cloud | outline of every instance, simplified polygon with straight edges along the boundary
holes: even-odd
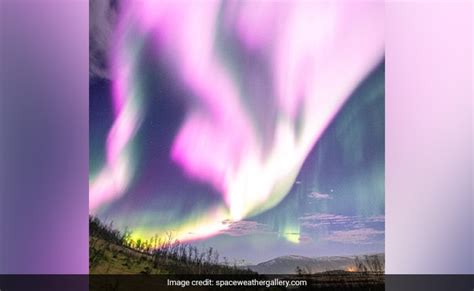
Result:
[[[384,223],[385,221],[385,216],[383,215],[376,215],[378,216],[374,216],[368,217],[366,218],[367,222],[378,223]]]
[[[255,221],[246,220],[236,221],[235,222],[228,220],[226,220],[221,223],[229,225],[228,229],[224,230],[219,233],[223,234],[227,234],[233,236],[242,236],[254,234],[268,233],[272,232],[269,226]]]
[[[318,228],[324,226],[351,224],[353,223],[353,218],[348,216],[332,214],[322,213],[317,213],[313,214],[300,217],[301,225],[302,227],[311,229]]]
[[[348,216],[336,214],[322,213],[315,213],[301,217],[300,216],[301,227],[308,231],[311,230],[316,232],[320,239],[333,242],[359,244],[368,244],[373,243],[377,235],[384,235],[384,225],[385,219],[384,215],[370,216]]]
[[[378,236],[384,234],[384,225],[385,219],[384,215],[368,216],[349,216],[337,214],[325,213],[313,213],[300,217],[301,227],[305,229],[309,235],[308,231],[312,231],[312,236],[317,236],[322,240],[341,243],[362,244],[369,244],[374,243]]]
[[[343,230],[333,231],[327,236],[323,238],[323,240],[341,243],[364,244],[368,243],[372,243],[375,236],[382,235],[385,233],[384,230],[378,230],[371,228],[356,228],[358,229]]]
[[[333,197],[331,195],[323,193],[315,192],[311,192],[313,193],[308,194],[308,197],[312,198],[316,200],[326,200],[333,199]]]
[[[110,45],[110,40],[117,21],[119,11],[120,1],[114,0],[103,0],[98,1],[90,1],[89,4],[89,75],[91,78],[96,77],[109,79],[110,77],[108,62],[108,56]]]
[[[370,216],[367,217],[363,216],[348,216],[336,214],[322,213],[314,213],[299,218],[302,227],[309,229],[315,229],[323,227],[356,228],[364,228],[370,226],[374,226],[379,225],[384,223],[385,221],[384,215]]]
[[[299,238],[299,242],[301,243],[305,243],[313,241],[312,240],[311,236],[304,234],[300,234]]]

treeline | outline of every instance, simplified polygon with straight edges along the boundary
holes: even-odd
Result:
[[[89,216],[90,246],[90,269],[94,268],[105,260],[109,263],[113,260],[107,260],[106,252],[111,252],[112,259],[118,257],[118,253],[128,255],[125,264],[130,265],[134,263],[134,256],[140,254],[139,261],[147,260],[149,263],[148,269],[145,268],[141,273],[150,273],[155,269],[165,270],[170,273],[177,274],[255,274],[254,272],[237,265],[236,261],[230,263],[225,256],[220,261],[220,256],[217,250],[211,247],[204,250],[200,250],[195,246],[185,243],[173,238],[172,233],[167,233],[165,238],[159,238],[158,235],[148,240],[133,240],[130,231],[121,232],[113,228],[113,223],[107,224],[101,222],[97,217]],[[130,252],[124,252],[122,248],[130,250]],[[99,240],[103,241],[102,245]]]
[[[383,274],[385,270],[385,265],[384,260],[381,259],[379,255],[365,255],[363,256],[356,256],[354,260],[354,266],[349,270],[333,270],[324,272],[322,273],[329,274],[338,274],[350,272],[350,273],[373,274]],[[312,274],[311,269],[307,266],[296,266],[295,273],[299,275],[307,275]]]
[[[385,269],[385,264],[383,260],[381,260],[379,255],[366,255],[361,257],[357,256],[355,259],[355,265],[356,271],[360,272],[364,272],[366,273],[368,272],[373,273],[384,273]]]

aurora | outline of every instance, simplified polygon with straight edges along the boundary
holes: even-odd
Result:
[[[120,229],[131,228],[135,237],[146,238],[171,232],[180,241],[200,241],[238,233],[237,237],[252,235],[256,229],[265,235],[275,235],[297,245],[305,240],[301,225],[310,221],[299,216],[282,214],[279,218],[269,214],[272,210],[286,208],[293,213],[299,206],[289,194],[300,190],[299,178],[310,154],[358,87],[380,64],[384,56],[384,3],[373,2],[323,1],[244,2],[236,1],[123,1],[111,36],[108,52],[110,79],[106,95],[111,98],[90,108],[107,108],[107,118],[92,118],[91,145],[91,163],[89,203],[90,213],[111,220]],[[305,198],[321,205],[329,194],[318,195],[316,200],[304,192]]]

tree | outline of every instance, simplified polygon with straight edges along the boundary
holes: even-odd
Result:
[[[295,270],[295,271],[298,275],[302,275],[303,271],[298,265]]]

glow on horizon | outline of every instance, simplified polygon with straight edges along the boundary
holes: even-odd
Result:
[[[300,242],[300,226],[298,225],[290,225],[284,227],[281,236],[283,237],[288,241],[295,244],[299,244]]]
[[[90,180],[90,212],[94,213],[122,196],[133,182],[133,177],[138,175],[133,153],[139,148],[135,136],[143,118],[141,100],[146,94],[140,87],[141,74],[136,68],[145,40],[152,40],[161,57],[167,60],[169,70],[193,95],[189,108],[173,142],[170,158],[194,179],[209,184],[221,194],[224,210],[211,210],[192,222],[178,221],[177,225],[137,228],[136,235],[150,237],[155,233],[172,229],[180,241],[191,240],[213,236],[226,229],[225,220],[238,221],[263,212],[277,205],[288,193],[306,157],[342,105],[356,86],[383,56],[384,39],[383,18],[383,3],[364,3],[307,1],[267,2],[208,1],[204,2],[156,1],[128,1],[119,20],[112,55],[115,120],[107,139],[107,161],[100,172]],[[223,56],[218,55],[217,34],[220,27],[238,40],[246,53],[262,54],[270,70],[273,94],[262,96],[254,85],[244,83],[254,95],[249,97],[268,99],[267,106],[248,106],[242,87],[243,73],[230,67]],[[299,243],[299,236],[290,231],[285,237],[289,242]],[[274,120],[262,118],[268,112],[275,112]],[[267,121],[271,126],[263,126]]]
[[[191,218],[181,221],[177,224],[169,225],[162,227],[158,226],[151,228],[145,226],[134,228],[131,237],[133,240],[142,239],[149,239],[156,236],[158,240],[165,241],[169,240],[171,238],[172,241],[177,240],[183,242],[207,238],[224,231],[228,229],[229,225],[225,222],[224,217],[228,217],[227,211],[223,208],[215,208],[208,211],[206,213],[195,216],[192,215]]]

